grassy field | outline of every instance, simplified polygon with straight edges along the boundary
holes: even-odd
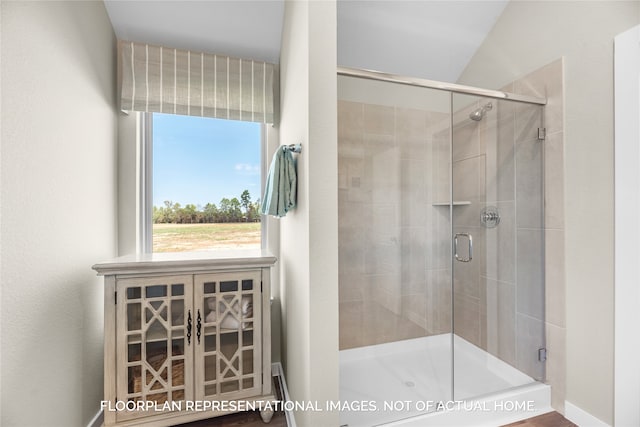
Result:
[[[224,248],[228,249],[239,248],[260,247],[261,239],[261,230],[260,223],[216,223],[212,224],[153,224],[153,252],[176,252],[206,250]]]

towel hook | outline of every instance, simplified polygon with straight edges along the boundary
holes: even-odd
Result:
[[[301,153],[302,149],[302,145],[300,144],[291,144],[287,146],[285,146],[285,149],[290,151],[294,153]]]

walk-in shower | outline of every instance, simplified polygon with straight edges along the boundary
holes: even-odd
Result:
[[[360,70],[339,69],[338,90],[340,363],[340,400],[375,402],[376,410],[341,412],[341,424],[352,427],[380,425],[441,410],[443,403],[478,399],[545,380],[544,285],[544,179],[542,131],[545,99]]]

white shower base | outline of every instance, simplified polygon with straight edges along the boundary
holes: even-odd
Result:
[[[509,365],[454,334],[455,373],[453,378],[456,402],[451,401],[452,368],[451,333],[340,351],[340,402],[375,402],[363,405],[362,410],[344,411],[340,412],[340,424],[352,427],[370,427],[379,425],[400,426],[498,426],[551,411],[549,387],[536,381]],[[447,406],[436,409],[441,400]],[[392,405],[392,409],[384,407],[386,402]]]

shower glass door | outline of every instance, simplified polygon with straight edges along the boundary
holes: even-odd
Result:
[[[544,379],[544,312],[544,142],[538,139],[538,129],[543,127],[543,106],[455,94],[452,98],[452,216],[453,252],[452,263],[453,285],[453,399],[463,400],[493,393]]]

